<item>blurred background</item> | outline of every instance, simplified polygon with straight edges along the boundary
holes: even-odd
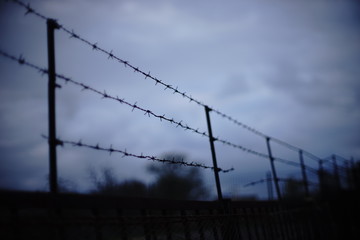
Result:
[[[57,20],[59,24],[143,71],[201,102],[266,135],[283,141],[313,154],[320,159],[329,160],[323,167],[333,172],[333,153],[341,171],[359,158],[360,102],[360,27],[359,3],[355,1],[208,1],[117,1],[113,0],[101,1],[35,1],[23,2],[43,15]],[[132,153],[195,162],[212,166],[211,152],[208,138],[145,114],[138,110],[92,93],[58,79],[57,83],[62,86],[56,90],[57,136],[61,139],[120,149]],[[48,143],[41,135],[47,135],[47,76],[1,56],[0,66],[0,189],[36,191],[48,191]],[[60,29],[55,32],[56,72],[113,96],[116,96],[140,107],[175,120],[203,132],[207,130],[204,108],[159,84],[79,40]],[[213,170],[199,168],[193,171],[191,167],[171,167],[145,160],[68,145],[57,147],[59,184],[63,191],[86,193],[106,190],[106,186],[117,185],[119,191],[130,193],[130,189],[144,189],[158,197],[174,197],[176,192],[164,196],[159,189],[169,176],[179,177],[168,181],[186,180],[200,187],[194,190],[190,187],[180,198],[205,199],[217,199]],[[27,9],[10,1],[0,2],[0,49],[41,67],[47,67],[47,46],[46,21],[31,13],[25,15]],[[229,173],[219,173],[223,195],[228,198],[267,199],[269,192],[266,180],[271,169],[269,159],[215,141],[218,166],[223,169],[235,168]],[[263,154],[268,155],[265,138],[215,113],[210,112],[213,136]],[[299,152],[276,142],[271,142],[273,157],[299,163]],[[301,167],[275,162],[278,178],[301,179]],[[304,164],[317,170],[319,166],[318,160],[304,154]],[[308,171],[308,180],[315,183],[310,189],[317,190],[318,176]],[[290,187],[280,180],[282,191]]]

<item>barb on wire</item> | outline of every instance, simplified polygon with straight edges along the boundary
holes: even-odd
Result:
[[[5,52],[0,49],[0,55],[14,61],[19,63],[20,65],[24,65],[34,69],[38,71],[39,73],[44,74],[48,74],[48,70],[46,68],[42,68],[38,66],[31,63],[27,62],[23,56],[21,55],[18,57],[16,57]]]
[[[153,156],[145,155],[142,153],[139,155],[132,153],[127,152],[127,150],[121,150],[114,148],[111,144],[110,147],[103,147],[98,144],[94,145],[83,143],[81,140],[77,141],[70,141],[68,140],[56,139],[57,145],[63,146],[66,145],[70,145],[76,147],[82,147],[100,151],[108,152],[110,154],[114,153],[118,153],[123,155],[123,157],[131,157],[141,159],[146,159],[152,161],[165,163],[170,164],[174,164],[191,167],[195,167],[214,170],[214,167],[212,167],[199,163],[192,161],[194,162],[188,162],[171,159],[166,159],[160,158]],[[220,172],[226,173],[234,170],[234,168],[226,169],[224,170],[220,168],[215,169]],[[42,136],[43,138],[48,139],[48,137],[43,135]]]
[[[11,1],[25,8],[26,10],[25,15],[32,14],[33,14],[43,19],[43,20],[47,20],[48,18],[41,14],[31,7],[29,3],[27,4],[24,3],[24,2],[17,0],[13,0]]]
[[[200,131],[186,124],[181,121],[177,121],[172,118],[165,117],[164,115],[157,114],[148,109],[143,108],[138,106],[136,102],[133,105],[124,99],[110,95],[104,91],[103,92],[83,83],[74,80],[61,74],[56,74],[57,78],[61,79],[66,83],[70,83],[81,88],[81,90],[85,90],[90,91],[99,95],[103,98],[110,99],[119,102],[120,104],[124,104],[132,109],[133,112],[136,109],[141,111],[145,114],[143,115],[152,116],[157,118],[161,120],[160,121],[164,120],[176,126],[193,132],[199,135],[206,137],[211,137],[204,131]],[[0,54],[14,61],[18,62],[23,65],[26,65],[37,70],[42,73],[48,73],[47,69],[44,69],[26,61],[22,56],[18,58],[6,53],[0,49]],[[213,139],[220,142],[224,144],[241,150],[260,157],[267,158],[269,157],[266,154],[260,153],[242,146],[230,142],[219,138]]]
[[[150,74],[150,71],[146,72],[131,64],[127,61],[115,55],[112,50],[109,51],[99,46],[97,42],[93,43],[74,32],[74,30],[70,30],[59,24],[59,28],[69,35],[70,37],[78,40],[88,45],[91,49],[102,52],[104,54],[110,59],[115,60],[124,65],[124,67],[128,67],[133,70],[133,71],[143,75],[145,79],[149,78],[155,82],[155,85],[159,85],[165,87],[164,90],[168,89],[181,96],[189,100],[189,102],[194,102],[199,105],[203,107],[208,107],[207,105],[189,95],[184,91],[179,91],[178,87],[174,87],[157,78]],[[211,110],[220,116],[241,127],[259,136],[266,138],[270,138],[274,141],[290,149],[295,150],[302,150],[299,148],[278,139],[270,137],[263,133],[245,124],[222,112],[218,110],[213,109],[209,107]],[[36,11],[28,5],[18,0],[13,0],[13,2],[26,9],[26,14],[30,13],[35,15],[45,20],[49,19]],[[309,157],[314,160],[319,161],[320,159],[311,153],[303,150],[303,152],[305,154]],[[249,151],[250,152],[263,157],[263,154],[259,154],[255,152]],[[224,143],[228,145],[230,144]]]

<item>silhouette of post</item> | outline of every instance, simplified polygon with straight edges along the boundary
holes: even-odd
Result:
[[[55,54],[54,33],[55,29],[59,29],[59,26],[54,19],[47,19],[47,36],[48,58],[48,102],[49,134],[48,138],[49,144],[49,175],[50,193],[58,193],[57,172],[56,147],[57,143],[56,142],[56,136],[55,99],[56,78],[55,63]]]
[[[266,140],[268,152],[271,166],[272,173],[274,181],[276,193],[277,193],[278,200],[281,200],[282,198],[279,185],[279,179],[277,177],[276,171],[274,163],[274,158],[273,158],[271,149],[270,144],[270,138],[268,137],[266,137]]]
[[[352,190],[352,179],[350,167],[350,162],[351,161],[347,160],[343,163],[345,164],[346,178],[346,188],[350,190],[351,188]]]
[[[266,175],[266,179],[268,194],[268,200],[273,200],[273,195],[272,180],[271,172],[267,172]]]
[[[305,192],[305,196],[308,197],[309,197],[309,193],[308,182],[306,172],[303,156],[303,154],[302,150],[299,150],[299,160],[300,158],[301,169],[303,181]]]
[[[350,161],[352,180],[353,191],[354,190],[358,189],[358,176],[354,159],[355,158],[351,157]]]
[[[340,190],[341,188],[340,176],[339,175],[337,163],[336,158],[336,157],[333,153],[332,158],[333,165],[334,175],[336,183],[337,190]]]
[[[205,110],[207,122],[207,124],[209,136],[210,145],[212,156],[214,170],[214,174],[216,183],[217,192],[219,201],[223,200],[222,196],[221,185],[220,186],[219,170],[217,164],[215,149],[214,144],[215,139],[213,138],[211,125],[209,112],[212,110],[207,106],[205,106]]]
[[[324,179],[323,172],[324,174],[323,169],[323,160],[320,159],[319,162],[318,176],[319,180],[317,181],[319,181],[320,191],[320,195],[323,196],[324,194],[325,189],[324,188]]]

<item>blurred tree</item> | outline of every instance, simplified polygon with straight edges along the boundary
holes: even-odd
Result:
[[[131,197],[147,197],[147,186],[140,181],[136,180],[125,181],[120,183],[117,179],[113,172],[111,168],[104,168],[101,170],[101,174],[100,178],[93,168],[89,170],[90,178],[96,188],[90,192],[96,194],[119,195]]]
[[[59,176],[57,179],[57,184],[58,192],[61,193],[76,193],[78,192],[77,187],[77,185],[72,181]],[[50,181],[49,175],[47,175],[46,178],[46,183],[43,191],[49,191]]]
[[[184,200],[197,200],[206,199],[209,195],[208,191],[205,186],[199,168],[184,167],[180,165],[174,164],[170,164],[154,163],[148,166],[148,171],[151,173],[156,175],[156,179],[154,183],[150,185],[149,190],[149,194],[151,197],[171,199]],[[174,154],[170,153],[172,154],[167,154],[162,158],[166,159],[178,161],[184,161],[186,157],[182,154]]]
[[[75,183],[69,180],[65,179],[61,177],[58,177],[58,192],[63,193],[75,193],[77,192],[77,188]]]
[[[301,181],[290,177],[291,178],[286,179],[284,187],[283,196],[286,199],[300,199],[304,198],[305,194],[304,187],[303,183]]]
[[[103,168],[99,174],[93,169],[89,169],[89,176],[95,188],[91,193],[96,194],[103,194],[118,195],[136,197],[147,197],[182,200],[201,200],[205,199],[209,196],[208,191],[204,184],[200,170],[198,168],[186,167],[174,164],[153,163],[147,166],[147,169],[150,173],[155,175],[155,181],[149,186],[138,180],[132,180],[123,182],[119,182],[111,168]],[[186,157],[182,154],[167,154],[162,158],[177,161],[184,161]]]

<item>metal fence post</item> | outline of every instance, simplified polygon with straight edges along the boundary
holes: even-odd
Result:
[[[352,179],[352,186],[353,188],[351,189],[355,190],[358,189],[358,180],[357,167],[356,165],[353,157],[352,156],[350,160],[350,164]]]
[[[324,194],[325,189],[323,188],[325,187],[324,184],[324,178],[323,173],[324,175],[323,164],[323,160],[320,159],[318,163],[319,163],[319,167],[318,174],[320,190],[320,195],[323,196]]]
[[[47,36],[48,58],[48,102],[49,134],[48,138],[49,140],[49,173],[50,193],[58,193],[57,173],[56,150],[56,134],[55,101],[56,75],[55,66],[55,54],[54,33],[55,29],[60,28],[56,21],[52,19],[47,19]]]
[[[266,137],[266,141],[268,150],[269,156],[271,167],[273,177],[275,185],[276,192],[277,194],[278,200],[281,200],[282,198],[279,185],[279,179],[277,177],[276,171],[274,163],[274,158],[273,158],[271,149],[270,144],[270,138],[268,137]]]
[[[212,110],[207,106],[205,106],[205,111],[206,115],[209,138],[212,156],[214,170],[214,174],[216,183],[217,192],[218,196],[218,200],[221,201],[223,200],[220,182],[219,174],[219,170],[217,164],[215,149],[214,143],[215,139],[213,137],[209,112]]]
[[[336,183],[337,190],[340,190],[341,188],[340,176],[339,175],[337,162],[336,160],[336,156],[334,155],[332,155],[333,166],[334,170],[334,175]]]
[[[309,197],[309,193],[308,182],[306,172],[303,156],[303,154],[302,150],[299,150],[299,160],[300,158],[301,169],[303,181],[305,192],[305,196],[308,197]]]
[[[268,200],[273,200],[273,195],[272,180],[271,172],[267,172],[266,175],[267,190],[268,192]]]

